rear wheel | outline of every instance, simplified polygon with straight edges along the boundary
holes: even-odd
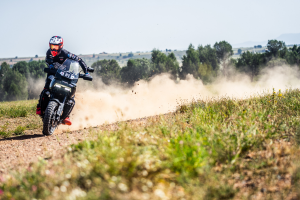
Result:
[[[57,123],[55,119],[58,108],[58,103],[54,101],[50,101],[46,109],[43,121],[43,134],[49,136],[47,135],[52,135],[57,126]]]

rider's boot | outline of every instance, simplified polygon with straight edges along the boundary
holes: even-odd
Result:
[[[72,125],[72,123],[69,117],[66,117],[62,122],[62,124],[66,125],[70,125],[68,126]]]
[[[41,115],[42,113],[41,108],[39,104],[37,104],[36,113],[37,115]]]

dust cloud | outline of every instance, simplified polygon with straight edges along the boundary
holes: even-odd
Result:
[[[45,78],[36,79],[31,77],[29,77],[27,81],[28,81],[28,99],[39,99],[39,96],[43,89],[45,84]]]
[[[267,92],[272,92],[272,89],[281,90],[292,88],[300,87],[300,74],[297,67],[281,66],[263,70],[259,76],[257,81],[252,82],[248,76],[236,72],[230,79],[220,78],[216,80],[210,85],[204,85],[201,80],[194,79],[192,75],[188,75],[186,80],[175,81],[170,79],[168,74],[164,74],[156,76],[149,82],[143,81],[139,81],[131,89],[125,89],[119,86],[105,86],[100,79],[94,78],[95,84],[101,85],[101,89],[95,90],[96,89],[85,90],[76,94],[76,105],[70,117],[73,123],[71,127],[62,126],[58,129],[67,129],[74,130],[86,127],[100,125],[104,123],[109,123],[131,119],[133,119],[162,114],[174,111],[179,102],[183,100],[186,102],[196,99],[208,100],[211,98],[225,97],[224,96],[235,98],[246,98],[252,95],[260,95]]]

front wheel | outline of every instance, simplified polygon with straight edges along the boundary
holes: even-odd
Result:
[[[48,136],[53,134],[55,129],[56,129],[58,121],[57,123],[56,119],[55,119],[58,108],[58,103],[54,101],[50,101],[46,109],[43,121],[43,134]]]

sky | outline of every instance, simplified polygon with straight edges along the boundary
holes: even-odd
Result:
[[[186,49],[191,42],[195,47],[199,45],[213,44],[217,41],[225,40],[232,44],[242,43],[248,41],[265,41],[276,38],[285,33],[300,33],[299,19],[298,15],[300,6],[300,0],[179,0],[85,0],[67,0],[59,1],[53,0],[49,1],[33,0],[0,0],[0,58],[33,56],[37,55],[44,56],[49,46],[49,39],[56,34],[64,38],[64,48],[75,54],[90,54],[104,52],[112,53],[117,52],[123,52],[150,51],[154,48],[163,50],[167,48],[181,50]]]

